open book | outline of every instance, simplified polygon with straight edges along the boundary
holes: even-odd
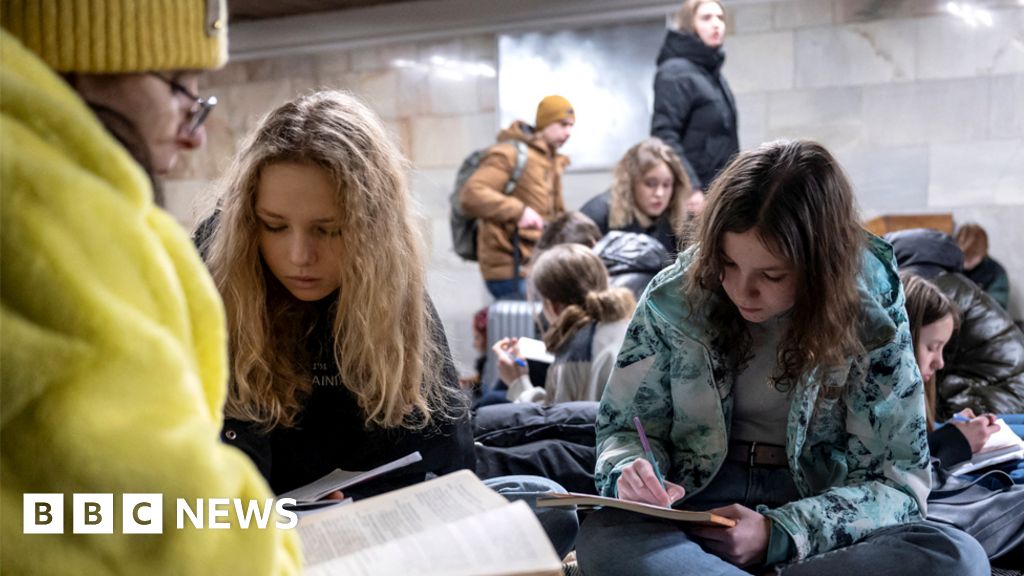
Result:
[[[1010,427],[1002,418],[996,420],[999,429],[988,438],[978,453],[974,454],[971,459],[953,467],[949,470],[951,475],[963,475],[993,465],[1013,460],[1024,458],[1024,442]]]
[[[308,576],[343,574],[347,576],[427,575],[438,576],[500,576],[512,574],[554,576],[561,574],[561,563],[535,515],[524,502],[510,502],[489,488],[468,470],[461,470],[429,481],[301,518],[298,527]]]
[[[708,512],[703,512],[680,510],[613,498],[575,493],[552,493],[537,498],[537,508],[558,507],[574,505],[580,507],[610,507],[685,523],[722,527],[732,527],[736,525],[734,520]]]
[[[420,453],[416,451],[401,458],[364,472],[356,472],[337,469],[315,481],[287,492],[277,495],[278,498],[295,498],[296,504],[287,508],[294,510],[309,510],[346,503],[347,501],[321,500],[330,493],[360,484],[422,460]]]

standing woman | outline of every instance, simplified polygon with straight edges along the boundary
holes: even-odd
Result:
[[[659,138],[672,147],[681,159],[696,195],[702,195],[716,175],[739,150],[736,107],[732,93],[720,70],[726,57],[722,47],[726,29],[724,7],[718,0],[686,0],[674,18],[677,30],[669,30],[657,60],[658,68],[654,83],[654,106],[650,134]]]
[[[212,282],[184,231],[154,203],[152,180],[171,169],[180,151],[200,147],[205,136],[201,125],[214,101],[197,96],[200,71],[221,66],[227,57],[226,18],[223,2],[199,0],[93,2],[10,0],[0,8],[0,120],[2,267],[0,297],[0,349],[2,412],[0,462],[3,574],[297,574],[299,542],[293,533],[273,528],[241,530],[233,511],[224,519],[235,527],[222,530],[176,529],[172,504],[178,499],[234,498],[261,503],[272,495],[258,472],[243,455],[218,441],[227,374],[223,309]],[[114,509],[103,509],[113,534],[23,534],[29,493],[55,494],[70,506],[73,493],[113,494]],[[120,518],[121,494],[160,494],[165,504],[158,536],[123,534]]]
[[[686,206],[691,192],[688,177],[676,153],[666,144],[657,138],[648,138],[631,147],[618,163],[614,172],[614,181],[610,191],[597,195],[581,207],[580,211],[592,219],[603,235],[613,230],[646,234],[661,242],[668,254],[674,256],[678,250],[687,222]]]
[[[374,113],[357,99],[339,92],[325,91],[301,97],[272,111],[249,137],[229,171],[217,223],[208,242],[208,263],[227,310],[231,373],[223,438],[252,456],[278,494],[315,480],[335,469],[367,470],[419,450],[424,460],[348,496],[366,496],[422,481],[430,474],[439,475],[475,464],[471,433],[442,326],[427,295],[420,238],[413,224],[403,158]]]

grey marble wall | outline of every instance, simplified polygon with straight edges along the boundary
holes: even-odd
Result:
[[[1024,317],[1024,157],[1024,5],[1016,0],[981,1],[992,20],[973,25],[947,11],[948,3],[931,0],[794,0],[744,3],[730,7],[725,72],[735,91],[740,115],[741,143],[744,148],[777,138],[814,138],[835,151],[855,184],[865,218],[881,214],[951,212],[957,222],[977,221],[989,230],[992,255],[1010,271],[1014,316]],[[171,210],[189,227],[202,206],[208,206],[215,183],[236,150],[238,142],[270,108],[316,86],[346,89],[364,97],[380,114],[412,163],[411,185],[420,210],[423,237],[428,244],[429,287],[444,322],[461,370],[470,372],[474,355],[470,327],[472,313],[489,302],[475,265],[461,261],[451,252],[446,205],[458,163],[470,150],[492,143],[501,117],[497,81],[485,71],[499,68],[498,38],[490,33],[436,40],[233,63],[207,78],[202,91],[218,95],[222,102],[209,120],[208,147],[187,157],[166,187]],[[574,208],[609,185],[611,166],[569,172],[565,179],[567,205]],[[452,70],[453,62],[474,65],[473,72]],[[654,54],[635,65],[653,71]],[[564,150],[572,156],[573,140]]]

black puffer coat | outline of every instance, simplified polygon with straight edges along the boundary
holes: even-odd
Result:
[[[728,84],[720,72],[725,56],[722,49],[708,47],[697,36],[669,30],[657,60],[658,68],[654,83],[654,107],[650,134],[659,138],[672,147],[682,160],[694,189],[706,189],[717,174],[739,150],[736,109],[734,99]]]
[[[672,262],[673,258],[660,242],[651,236],[639,233],[619,231],[610,231],[592,248],[608,269],[611,285],[630,289],[638,300],[645,288],[657,273]]]
[[[899,267],[929,279],[961,309],[961,326],[946,346],[943,356],[945,367],[937,375],[938,417],[943,419],[964,408],[970,408],[976,412],[1024,413],[1024,334],[1005,310],[987,294],[962,274],[963,255],[952,236],[934,230],[916,229],[891,233],[885,237],[892,243]]]

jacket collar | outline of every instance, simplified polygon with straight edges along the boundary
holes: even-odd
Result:
[[[725,60],[725,53],[723,47],[713,48],[708,46],[694,34],[680,32],[673,30],[669,30],[657,59],[657,64],[660,65],[667,60],[675,58],[684,58],[703,68],[713,75],[717,76]]]

